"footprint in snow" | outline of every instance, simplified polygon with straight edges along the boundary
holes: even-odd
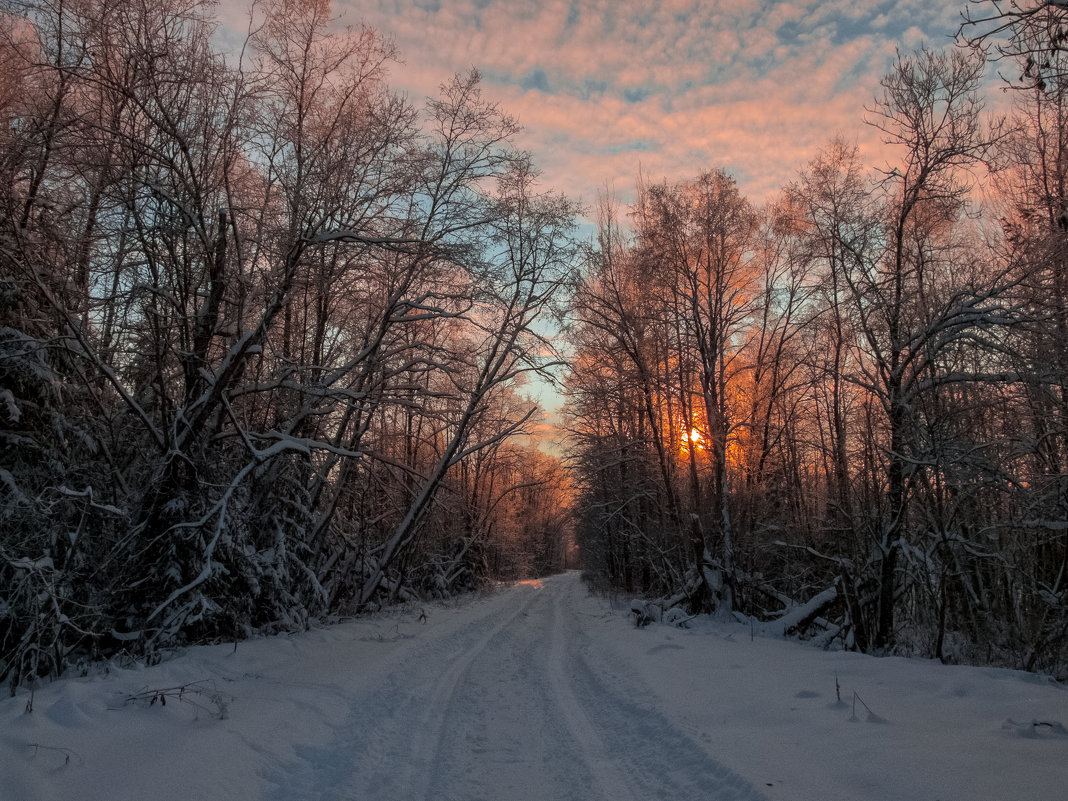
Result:
[[[947,697],[960,698],[965,698],[971,696],[973,693],[973,686],[965,681],[960,683],[954,683],[942,694]]]
[[[667,643],[652,647],[646,651],[646,655],[652,655],[669,650],[684,650],[683,646],[672,644],[667,644]]]

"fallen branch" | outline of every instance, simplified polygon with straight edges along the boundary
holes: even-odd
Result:
[[[150,707],[158,703],[162,706],[167,706],[168,699],[193,706],[197,713],[203,711],[219,719],[227,719],[229,705],[234,698],[220,692],[215,688],[213,681],[201,681],[173,687],[146,689],[127,696],[123,701],[124,706],[132,703]]]
[[[774,621],[776,629],[781,627],[781,635],[786,636],[801,632],[818,618],[821,612],[837,600],[838,595],[837,584],[831,586],[814,596],[806,603],[788,610]]]

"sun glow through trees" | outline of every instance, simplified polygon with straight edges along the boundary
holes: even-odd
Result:
[[[705,440],[701,433],[695,428],[691,428],[689,432],[683,432],[681,436],[681,447],[684,452],[691,450],[699,451],[705,449]]]

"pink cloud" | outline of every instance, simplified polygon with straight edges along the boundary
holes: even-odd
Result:
[[[578,0],[440,0],[436,11],[409,0],[341,0],[335,4],[349,23],[366,22],[396,40],[404,62],[392,69],[392,83],[417,102],[453,74],[477,66],[486,76],[484,91],[525,125],[518,144],[533,151],[547,184],[590,202],[607,180],[621,190],[632,185],[639,163],[650,178],[684,178],[706,167],[723,166],[736,172],[744,190],[759,201],[775,191],[837,133],[857,141],[873,161],[885,161],[876,131],[863,124],[863,106],[871,101],[897,47],[905,50],[922,40],[936,44],[954,32],[957,8],[924,0],[899,0],[878,10],[852,0],[785,0],[768,5],[754,0]],[[223,0],[222,11],[227,26],[243,0]]]

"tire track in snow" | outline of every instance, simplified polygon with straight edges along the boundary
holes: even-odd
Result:
[[[629,789],[619,760],[622,755],[613,754],[578,700],[569,677],[571,659],[567,646],[566,617],[562,609],[564,594],[559,587],[553,586],[553,598],[551,616],[551,644],[546,667],[554,693],[554,700],[564,721],[578,743],[593,774],[598,790],[598,795],[606,801],[639,801]]]
[[[596,654],[584,628],[584,586],[572,575],[546,580],[542,589],[518,588],[502,593],[440,636],[428,631],[396,654],[387,678],[348,693],[349,715],[325,745],[298,747],[297,759],[275,771],[273,801],[488,801],[534,799],[628,801],[655,799],[718,801],[762,801],[760,792],[717,762],[657,709],[645,684],[610,655]]]
[[[358,688],[351,699],[349,716],[324,746],[311,745],[295,748],[297,760],[269,772],[268,776],[277,788],[268,798],[274,801],[349,801],[372,799],[407,801],[437,797],[428,784],[440,745],[446,716],[442,713],[471,664],[506,626],[523,613],[537,599],[531,594],[516,605],[511,593],[492,598],[476,618],[438,639],[416,639],[398,655],[394,673],[378,687]]]
[[[563,639],[566,644],[566,676],[575,699],[606,750],[624,760],[624,770],[629,780],[631,799],[670,799],[674,801],[766,801],[766,797],[753,785],[713,759],[681,729],[666,718],[648,701],[649,693],[635,676],[620,675],[622,665],[594,665],[589,641],[574,614],[564,614],[561,622],[574,621]],[[585,590],[575,582],[564,588],[573,608],[575,595]],[[564,603],[562,593],[557,602]]]
[[[526,599],[513,611],[497,623],[480,639],[456,659],[436,682],[432,695],[424,700],[425,705],[419,721],[420,725],[411,743],[412,758],[408,761],[401,785],[406,799],[429,799],[440,798],[440,794],[432,785],[445,737],[449,734],[449,725],[453,716],[452,710],[458,691],[470,672],[474,663],[486,650],[488,646],[502,635],[506,629],[538,600],[536,594]]]
[[[545,663],[552,630],[552,595],[540,590],[534,604],[502,631],[471,668],[449,707],[446,744],[440,753],[431,787],[436,801],[543,801],[547,799],[597,799],[595,779],[580,743],[561,716]]]

